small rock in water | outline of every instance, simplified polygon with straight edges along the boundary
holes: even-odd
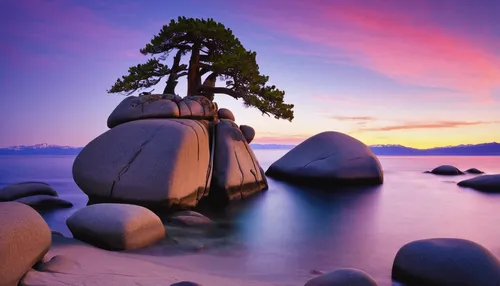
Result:
[[[193,282],[187,281],[184,281],[176,283],[169,285],[172,286],[201,286],[203,285]]]
[[[471,174],[484,174],[484,172],[476,168],[471,168],[467,170],[464,172]]]
[[[30,206],[37,210],[43,210],[59,208],[69,208],[73,206],[71,202],[61,199],[61,198],[48,195],[33,195],[35,196],[30,196],[17,199],[16,202],[22,203]]]
[[[430,173],[438,175],[460,175],[465,174],[457,168],[453,166],[449,165],[441,165],[441,166],[434,168]]]
[[[364,286],[377,286],[376,282],[366,273],[362,271],[357,269],[347,268],[338,269],[316,277],[309,280],[305,285],[306,286]]]
[[[7,186],[0,190],[0,201],[10,201],[18,199],[25,197],[39,195],[45,195],[57,197],[58,195],[56,191],[49,185],[43,182],[21,182],[23,183],[18,183]]]
[[[472,188],[480,191],[487,192],[497,193],[500,192],[500,174],[496,174],[494,175],[483,175],[479,176],[466,180],[460,181],[457,185],[459,186]]]
[[[309,272],[314,275],[320,275],[324,273],[324,272],[319,270],[313,269]]]

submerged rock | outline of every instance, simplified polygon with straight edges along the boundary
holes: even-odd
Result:
[[[467,170],[466,169],[465,173],[474,174],[484,174],[484,172],[476,168],[471,168]]]
[[[23,182],[9,185],[0,190],[0,201],[10,201],[25,197],[39,195],[45,195],[57,197],[58,195],[56,191],[52,187],[46,183],[42,182],[33,182]]]
[[[38,210],[42,210],[58,208],[69,208],[73,206],[71,202],[61,199],[61,198],[48,195],[36,195],[34,196],[24,197],[14,201],[28,205]]]
[[[486,192],[500,192],[500,174],[494,174],[490,175],[483,175],[466,180],[461,181],[457,183],[458,186],[467,187]]]
[[[88,195],[91,202],[128,202],[141,205],[186,206],[194,206],[207,190],[208,170],[210,158],[209,137],[206,122],[197,120],[179,119],[145,119],[137,121],[133,121],[118,125],[99,136],[86,145],[76,158],[73,165],[73,177],[78,186]]]
[[[157,242],[165,237],[165,229],[159,217],[151,211],[141,206],[122,204],[108,204],[104,203],[85,207],[77,211],[67,219],[66,223],[75,238],[82,241],[107,250],[127,250],[141,248]]]
[[[438,175],[460,175],[465,174],[457,168],[453,166],[449,165],[442,165],[438,167],[437,167],[430,171],[430,173]]]
[[[500,263],[495,256],[482,246],[474,242],[462,239],[450,238],[437,238],[433,239],[418,240],[404,245],[398,252],[395,258],[392,271],[392,278],[409,285],[450,286],[461,285],[466,286],[487,285],[500,285]]]
[[[0,208],[0,285],[17,285],[21,279],[32,267],[36,263],[41,260],[48,251],[51,244],[51,232],[47,224],[41,216],[32,208],[26,205],[15,202],[1,202]]]
[[[344,269],[339,269],[323,274],[312,279],[307,282],[304,286],[377,286],[376,282],[366,273],[362,271],[357,269],[347,268],[342,268]]]
[[[81,268],[80,264],[76,261],[69,257],[64,255],[56,255],[49,260],[45,262],[41,262],[37,264],[34,268],[38,271],[46,272],[63,273],[69,272],[69,273],[77,271]]]
[[[271,165],[266,172],[268,176],[287,181],[296,182],[311,185],[324,185],[330,183],[345,183],[349,184],[354,183],[382,184],[383,180],[383,172],[379,161],[368,146],[356,139],[347,135],[337,132],[330,131],[323,132],[309,138],[295,147],[278,160]]]
[[[199,213],[192,211],[184,211],[174,214],[173,216],[169,217],[169,220],[168,220],[171,224],[183,226],[202,226],[213,225],[214,223],[211,219]]]
[[[215,203],[224,205],[232,200],[241,199],[258,192],[267,189],[265,176],[262,172],[258,161],[238,126],[232,120],[222,120],[215,125],[215,135],[214,162],[212,178],[209,196]]]

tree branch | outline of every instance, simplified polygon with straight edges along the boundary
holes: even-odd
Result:
[[[223,87],[214,87],[202,86],[204,85],[200,86],[198,91],[200,92],[213,93],[221,93],[226,94],[236,99],[244,97],[239,93],[231,89]]]

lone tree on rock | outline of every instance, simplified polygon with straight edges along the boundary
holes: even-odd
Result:
[[[294,117],[293,112],[294,105],[284,103],[284,91],[277,89],[275,85],[270,86],[266,85],[270,77],[260,74],[256,58],[256,53],[246,50],[230,29],[212,19],[198,19],[179,17],[177,21],[173,20],[162,28],[144,48],[140,50],[141,54],[152,56],[146,63],[137,65],[129,68],[129,74],[118,79],[107,93],[124,93],[128,96],[138,90],[148,88],[157,84],[167,75],[166,86],[162,94],[175,94],[175,88],[180,77],[187,76],[187,95],[202,95],[213,101],[214,93],[224,93],[236,99],[242,98],[245,106],[258,108],[263,114],[272,115],[277,119],[285,119],[292,121]],[[172,52],[176,52],[170,69],[164,62]],[[188,65],[180,63],[182,56],[190,54]],[[225,86],[221,87],[216,86],[217,79],[225,82]],[[202,85],[202,78],[206,74],[206,78]]]

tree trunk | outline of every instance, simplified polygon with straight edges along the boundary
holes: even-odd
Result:
[[[218,75],[214,72],[207,77],[203,83],[202,87],[215,88],[216,82],[217,76]],[[206,97],[212,101],[214,100],[214,92],[206,91],[202,91],[202,94]]]
[[[182,54],[182,50],[179,50],[174,58],[172,68],[171,66],[171,71],[168,78],[166,87],[165,88],[163,92],[163,94],[175,94],[175,88],[178,82],[176,79],[177,79],[177,75],[179,71],[180,62]]]
[[[188,81],[188,86],[187,95],[190,96],[195,95],[198,91],[198,89],[201,85],[201,77],[199,69],[200,55],[200,50],[201,46],[200,43],[194,43],[191,50],[191,56],[189,64]]]

